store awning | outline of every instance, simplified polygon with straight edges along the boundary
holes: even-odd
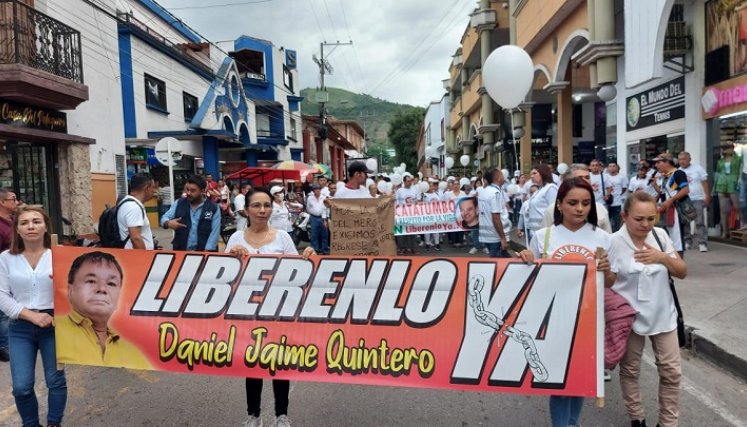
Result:
[[[252,181],[253,185],[259,185],[264,186],[273,181],[279,180],[284,182],[289,181],[301,181],[301,172],[298,170],[283,170],[270,168],[254,167],[248,167],[224,177],[227,180],[248,180]]]

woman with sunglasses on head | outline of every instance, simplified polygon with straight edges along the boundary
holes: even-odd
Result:
[[[658,425],[662,427],[678,426],[678,408],[681,368],[680,350],[677,332],[677,311],[669,284],[670,276],[684,278],[687,274],[687,265],[678,254],[672,240],[665,230],[653,227],[657,219],[657,207],[655,197],[640,191],[630,195],[623,206],[622,217],[624,225],[613,236],[613,247],[619,271],[612,289],[625,298],[637,312],[628,338],[626,352],[620,364],[620,382],[626,410],[633,427],[646,427],[639,380],[642,355],[646,337],[651,340],[659,376],[659,414]]]
[[[250,256],[256,254],[274,254],[299,255],[292,240],[288,233],[276,229],[269,223],[273,208],[272,196],[267,190],[260,188],[250,190],[246,195],[246,203],[245,212],[249,220],[249,226],[242,231],[236,231],[229,239],[226,245],[226,252],[238,256]],[[262,379],[246,378],[246,392],[248,420],[244,423],[244,427],[263,427],[260,414],[263,383]],[[278,427],[290,427],[290,422],[287,416],[290,384],[288,380],[272,379],[275,402],[275,409],[276,419],[274,425]],[[307,247],[303,252],[302,256],[306,259],[317,254],[312,247]]]
[[[0,254],[0,310],[10,318],[9,335],[10,364],[13,396],[24,427],[39,427],[39,406],[34,388],[37,354],[41,354],[43,369],[48,392],[47,427],[57,427],[61,425],[67,399],[67,388],[64,370],[57,370],[54,319],[54,289],[51,277],[52,267],[50,221],[48,215],[41,208],[25,206],[17,210],[13,221],[12,240],[10,249]]]
[[[559,188],[555,204],[554,225],[537,230],[528,248],[519,253],[520,258],[529,264],[538,258],[544,258],[574,262],[596,260],[597,270],[604,273],[605,286],[609,287],[614,283],[617,269],[611,262],[614,258],[611,235],[598,227],[596,207],[593,189],[589,183],[582,178],[577,177],[564,180]],[[580,415],[583,405],[584,397],[562,396],[550,396],[550,414],[553,427],[580,426]]]

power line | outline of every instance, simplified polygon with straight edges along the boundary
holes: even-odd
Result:
[[[213,8],[228,7],[239,6],[258,3],[264,3],[274,1],[272,0],[252,0],[248,1],[245,1],[229,3],[217,4],[213,5],[191,6],[173,7],[169,10],[181,10],[204,9]]]

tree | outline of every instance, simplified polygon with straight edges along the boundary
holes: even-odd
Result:
[[[405,163],[408,171],[415,171],[417,168],[417,163],[418,157],[415,148],[420,129],[423,123],[425,112],[423,108],[416,107],[411,109],[401,109],[396,112],[394,116],[389,122],[390,127],[387,135],[395,150],[396,158],[398,163]]]

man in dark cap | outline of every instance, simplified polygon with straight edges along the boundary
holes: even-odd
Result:
[[[364,161],[353,161],[348,165],[347,172],[347,182],[345,186],[338,188],[334,198],[372,198],[366,186],[366,182],[369,173],[373,173],[366,165]]]

